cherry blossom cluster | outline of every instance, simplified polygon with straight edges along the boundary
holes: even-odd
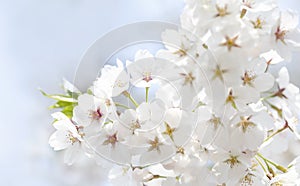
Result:
[[[118,59],[115,65],[105,65],[101,70],[101,74],[84,94],[70,83],[64,80],[65,95],[53,95],[43,94],[58,101],[51,108],[60,109],[52,115],[55,120],[53,125],[56,130],[49,139],[50,146],[57,150],[65,150],[65,163],[70,165],[84,157],[92,158],[101,166],[110,167],[108,178],[113,185],[147,186],[156,185],[168,186],[172,185],[253,186],[269,185],[273,186],[300,185],[300,139],[298,123],[300,107],[300,97],[299,88],[290,83],[288,70],[284,65],[291,60],[292,53],[300,48],[300,33],[298,27],[298,15],[291,11],[281,11],[275,0],[186,0],[186,5],[181,16],[181,27],[177,30],[167,30],[161,35],[164,48],[153,54],[144,49],[137,51],[133,60],[122,61]]]

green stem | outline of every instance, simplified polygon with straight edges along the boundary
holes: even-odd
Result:
[[[195,110],[197,109],[201,106],[205,106],[206,104],[201,101],[199,101],[195,108],[191,111],[193,112],[197,111]]]
[[[265,142],[271,139],[272,138],[276,135],[284,131],[289,128],[290,128],[287,121],[286,121],[285,125],[280,129],[279,129],[275,132],[266,138],[264,141]]]
[[[255,158],[256,160],[262,168],[265,173],[267,174],[267,171],[260,160],[256,157]]]
[[[272,165],[277,169],[285,173],[287,172],[287,169],[282,166],[277,164],[270,160],[264,157],[262,154],[258,153],[257,152],[257,156],[258,156],[266,162],[266,164],[271,164]]]
[[[123,95],[129,99],[135,106],[136,107],[140,106],[139,105],[135,100],[130,94],[128,91],[125,91],[124,90]]]
[[[115,103],[116,106],[121,107],[127,109],[131,109],[129,107],[123,104],[117,103]]]
[[[276,163],[275,163],[270,160],[269,160],[262,155],[263,154],[257,153],[258,156],[265,161],[273,165],[274,166],[276,166]]]
[[[113,121],[108,119],[109,120],[105,122],[104,125],[106,125],[110,123],[113,123]],[[104,127],[104,126],[103,125],[103,127]]]
[[[289,127],[285,127],[283,128],[282,128],[278,130],[269,136],[263,141],[266,142],[272,138],[276,135],[280,133]]]
[[[275,110],[280,118],[284,118],[283,117],[282,109],[279,108],[272,104],[266,100],[261,100],[270,106],[271,108]]]
[[[261,101],[265,101],[268,100],[268,99],[273,97],[272,93],[271,95],[269,95],[260,99]]]
[[[145,97],[146,101],[147,102],[148,102],[149,90],[150,87],[146,87],[146,99]]]

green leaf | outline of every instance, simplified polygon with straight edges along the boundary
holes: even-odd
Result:
[[[78,98],[81,94],[81,93],[72,92],[68,90],[67,92],[66,92],[68,96],[73,98],[77,100]]]
[[[40,90],[41,93],[45,96],[49,98],[64,102],[75,103],[79,102],[78,101],[72,97],[64,95],[59,94],[55,94],[51,95],[44,92],[45,91]]]
[[[73,111],[74,107],[73,105],[70,105],[65,107],[64,106],[63,111]]]
[[[87,94],[93,95],[93,93],[91,89],[88,89],[87,92]]]
[[[45,96],[52,99],[57,100],[57,102],[49,107],[47,108],[52,109],[61,109],[61,112],[65,114],[65,115],[71,119],[73,115],[73,111],[74,107],[78,105],[77,97],[81,94],[79,93],[73,93],[69,91],[67,94],[68,95],[55,94],[51,95],[44,92],[45,91],[40,90],[41,93]]]
[[[65,114],[67,117],[71,119],[73,115],[73,111],[64,110],[60,111]]]

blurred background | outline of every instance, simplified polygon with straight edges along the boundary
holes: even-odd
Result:
[[[47,107],[54,102],[40,95],[38,87],[50,93],[61,93],[59,86],[64,78],[71,80],[73,79],[80,60],[86,49],[98,38],[113,29],[134,22],[151,20],[172,22],[171,23],[179,24],[179,16],[184,6],[183,0],[112,0],[108,1],[100,0],[91,0],[87,1],[77,0],[0,0],[0,102],[1,106],[0,115],[0,185],[12,186],[19,185],[27,186],[74,185],[108,185],[105,181],[105,170],[96,167],[93,161],[88,161],[84,163],[91,166],[78,165],[70,167],[63,164],[63,159],[48,146],[48,138],[54,130],[51,126],[52,118]],[[293,62],[288,65],[291,75],[291,81],[300,86],[300,69],[299,54],[295,54]],[[284,9],[291,8],[300,12],[300,1],[292,0],[279,0],[280,6]]]

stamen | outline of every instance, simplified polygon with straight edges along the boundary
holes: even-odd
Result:
[[[159,152],[160,152],[160,150],[159,145],[160,147],[163,143],[160,142],[157,136],[156,136],[154,140],[149,140],[148,143],[149,144],[151,145],[148,150],[148,151],[152,151],[155,150]]]
[[[285,35],[286,37],[287,30],[281,30],[280,26],[278,26],[276,31],[275,33],[276,39],[276,41],[277,43],[279,39],[283,44],[287,44],[285,42]]]
[[[226,5],[223,7],[219,7],[221,6],[216,5],[216,8],[218,12],[215,16],[216,17],[225,17],[225,16],[230,14],[227,9],[228,9],[228,6]]]
[[[231,157],[223,162],[227,164],[231,167],[229,168],[232,168],[238,164],[242,163],[237,159],[238,157],[239,156],[234,156],[230,155],[230,156]]]
[[[107,135],[107,141],[106,139],[103,143],[103,145],[106,145],[111,144],[113,148],[115,148],[115,144],[118,142],[117,133],[117,132],[112,135]]]
[[[232,38],[228,37],[230,36],[225,36],[226,41],[220,44],[220,46],[227,46],[228,51],[232,51],[231,50],[233,47],[240,48],[242,47],[236,43],[239,36],[238,35]]]

